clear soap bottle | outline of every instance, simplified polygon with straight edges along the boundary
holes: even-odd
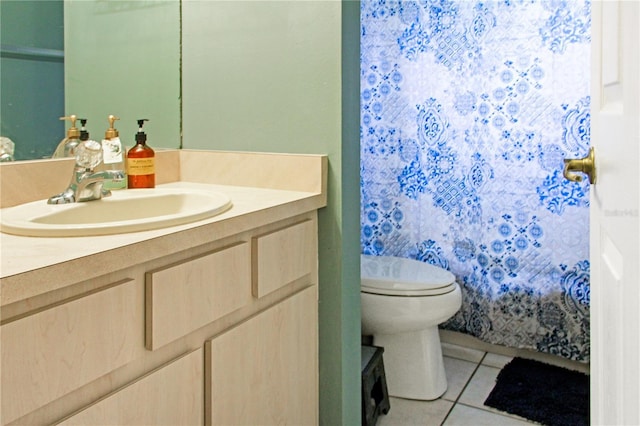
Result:
[[[143,131],[143,125],[145,121],[150,121],[147,119],[138,119],[139,130],[135,137],[136,141],[136,145],[129,150],[127,154],[127,166],[128,188],[155,188],[155,151],[146,144],[147,136]]]
[[[58,145],[51,158],[75,157],[75,149],[80,142],[80,130],[76,126],[76,121],[77,117],[75,115],[71,115],[67,117],[60,117],[60,120],[67,120],[71,121],[71,127],[67,130],[67,135]]]
[[[119,118],[113,115],[109,115],[108,118],[109,124],[109,128],[106,130],[104,139],[102,140],[103,158],[103,164],[99,167],[103,170],[115,170],[125,172],[125,158],[121,141],[119,137],[119,132],[115,129],[114,124]],[[124,189],[128,186],[126,177],[123,179],[117,179],[119,180],[109,179],[105,180],[103,188],[110,190],[119,189]]]

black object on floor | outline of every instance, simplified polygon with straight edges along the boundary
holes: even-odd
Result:
[[[523,417],[527,419],[547,425],[560,426],[568,426],[589,425],[589,376],[586,374],[551,365],[536,361],[519,358],[515,358],[506,365],[498,375],[495,386],[486,400],[484,405],[503,411]]]
[[[383,355],[384,349],[380,347],[361,345],[361,352],[362,395],[362,426],[375,426],[379,415],[388,413],[390,406],[383,361]]]

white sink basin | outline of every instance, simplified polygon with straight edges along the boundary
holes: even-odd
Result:
[[[188,223],[212,217],[225,211],[232,206],[230,198],[222,193],[208,190],[181,187],[173,188],[135,189],[112,191],[112,196],[100,200],[77,203],[53,205],[48,204],[46,199],[0,210],[0,230],[5,233],[25,236],[56,237],[107,235],[156,229]]]

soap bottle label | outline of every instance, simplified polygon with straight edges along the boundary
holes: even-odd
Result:
[[[127,173],[133,176],[144,175],[148,175],[155,174],[155,160],[152,156],[151,158],[128,158],[128,169]]]
[[[123,162],[123,154],[121,142],[117,137],[113,139],[106,139],[102,141],[103,151],[103,162],[106,164],[112,164],[119,163]]]

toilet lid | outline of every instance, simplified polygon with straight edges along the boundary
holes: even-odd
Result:
[[[433,296],[447,293],[455,289],[455,278],[452,273],[442,268],[416,260],[396,257],[361,255],[361,290],[366,293],[401,296]]]

